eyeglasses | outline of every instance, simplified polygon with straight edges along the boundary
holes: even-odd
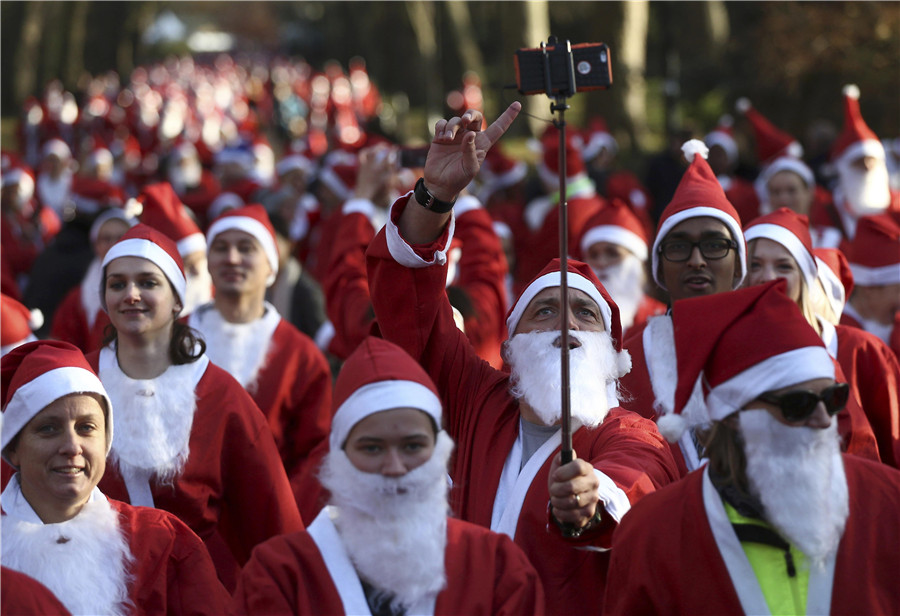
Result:
[[[765,393],[759,396],[758,399],[779,407],[785,420],[792,422],[800,422],[806,420],[814,411],[820,401],[824,403],[827,413],[832,417],[845,408],[849,397],[849,385],[845,383],[838,383],[825,389],[819,394],[806,390],[793,390],[781,394]]]
[[[711,260],[723,259],[731,250],[737,248],[737,244],[734,240],[723,238],[702,239],[699,243],[686,240],[672,240],[661,243],[658,247],[657,252],[670,262],[683,262],[689,260],[695,247],[698,247],[703,258]]]

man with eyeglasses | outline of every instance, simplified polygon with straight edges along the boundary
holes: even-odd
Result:
[[[877,462],[841,453],[836,416],[848,401],[848,384],[835,381],[835,365],[821,339],[786,294],[786,284],[779,280],[737,291],[684,300],[673,305],[674,339],[679,372],[673,416],[686,427],[710,426],[699,433],[710,464],[638,502],[621,523],[614,538],[607,588],[606,614],[664,613],[669,614],[894,614],[900,602],[896,573],[900,568],[900,523],[900,472]],[[691,399],[697,380],[706,383],[702,393]]]
[[[668,292],[672,305],[679,300],[727,292],[739,287],[746,273],[746,246],[738,213],[730,203],[706,160],[708,148],[699,140],[690,140],[681,147],[690,165],[681,180],[671,201],[662,213],[651,253],[652,275],[657,284]],[[648,418],[656,419],[667,410],[671,410],[678,371],[674,356],[671,314],[650,317],[645,326],[633,328],[624,343],[632,358],[632,371],[619,381],[626,393],[624,406]],[[672,450],[682,474],[699,466],[701,455],[689,430]],[[663,422],[659,429],[670,441]]]

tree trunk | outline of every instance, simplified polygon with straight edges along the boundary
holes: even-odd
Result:
[[[18,50],[15,55],[16,78],[14,82],[15,104],[19,107],[28,96],[36,93],[36,81],[40,46],[43,27],[43,4],[36,2],[30,2],[26,4]]]
[[[482,54],[474,35],[474,30],[467,0],[462,0],[444,3],[451,21],[454,31],[460,57],[465,70],[471,70],[484,77],[484,68]]]
[[[539,47],[541,42],[546,42],[550,34],[550,19],[548,2],[544,0],[536,0],[522,3],[525,16],[524,38],[526,47]],[[539,118],[549,118],[549,103],[547,98],[543,96],[531,96],[526,99],[525,110],[529,113],[528,122],[532,135],[540,136],[546,128],[546,123]]]
[[[425,99],[426,121],[429,131],[433,130],[433,126],[439,118],[436,114],[440,113],[443,96],[437,54],[438,50],[437,41],[437,33],[435,27],[435,7],[433,2],[419,0],[405,3],[407,11],[417,42],[422,61],[424,86],[426,95]]]
[[[701,4],[703,5],[709,39],[715,52],[721,50],[727,42],[730,35],[730,29],[727,9],[721,0],[709,0]]]
[[[69,89],[73,88],[80,78],[85,69],[85,51],[88,14],[91,2],[75,2],[72,13],[69,27],[69,46],[64,78],[64,82]]]
[[[641,0],[622,3],[623,15],[620,50],[612,50],[612,54],[618,53],[619,79],[614,73],[614,84],[620,89],[625,113],[632,132],[632,142],[642,151],[648,146],[645,142],[648,133],[646,111],[646,85],[645,81],[647,36],[649,21],[649,2]]]

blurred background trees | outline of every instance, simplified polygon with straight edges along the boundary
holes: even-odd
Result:
[[[776,124],[802,138],[815,119],[841,124],[841,85],[855,82],[861,87],[863,114],[882,138],[900,135],[900,3],[894,2],[440,2],[416,1],[404,2],[2,2],[0,46],[4,143],[27,95],[39,96],[50,79],[59,79],[76,94],[86,75],[113,70],[126,77],[135,66],[175,54],[191,54],[201,62],[224,50],[234,54],[283,54],[303,57],[316,68],[333,59],[346,67],[350,58],[360,56],[385,99],[403,118],[401,137],[424,136],[425,127],[446,113],[445,94],[461,86],[463,73],[474,70],[482,81],[487,115],[491,116],[520,95],[514,89],[513,55],[516,48],[535,46],[552,34],[575,43],[605,41],[612,48],[614,87],[608,92],[583,93],[573,98],[569,122],[581,126],[592,114],[605,116],[626,157],[663,147],[667,130],[685,128],[701,135],[713,127],[722,113],[733,113],[734,100],[745,95]],[[540,118],[549,118],[549,100],[539,95],[528,100],[529,111]],[[540,131],[543,123],[535,119],[515,125],[519,136]]]

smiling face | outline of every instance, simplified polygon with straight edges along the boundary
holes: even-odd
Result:
[[[791,254],[782,244],[766,238],[758,238],[750,242],[748,248],[750,255],[746,286],[753,286],[781,278],[787,281],[787,293],[788,297],[799,304],[800,299],[803,276],[797,263]]]
[[[663,255],[659,255],[659,272],[673,302],[680,299],[710,295],[732,290],[736,278],[740,276],[738,254],[736,250],[731,250],[721,259],[710,259],[703,257],[698,247],[694,246],[688,260],[683,262],[673,262],[666,259]],[[695,243],[707,239],[733,239],[726,224],[712,217],[699,217],[688,219],[674,226],[662,242],[669,242],[679,240]]]
[[[237,296],[264,296],[268,278],[273,273],[264,250],[256,238],[250,234],[237,229],[229,229],[216,235],[210,247],[208,259],[208,266],[217,294]]]
[[[92,395],[74,394],[56,400],[34,416],[18,435],[7,454],[9,459],[19,470],[19,479],[23,495],[44,523],[58,523],[72,518],[79,512],[102,477],[105,470],[107,442],[106,421],[101,403]]]
[[[344,449],[347,457],[358,470],[368,473],[380,474],[387,477],[400,477],[428,461],[431,457],[435,446],[435,429],[431,419],[425,412],[412,408],[396,408],[368,415],[353,426],[345,442]]]
[[[138,257],[120,257],[110,262],[106,267],[105,290],[105,299],[110,319],[120,336],[161,337],[170,338],[173,323],[182,306],[175,294],[170,283],[161,269],[149,260]]]

